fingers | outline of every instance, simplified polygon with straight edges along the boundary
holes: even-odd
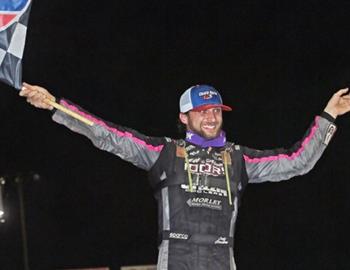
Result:
[[[345,94],[349,91],[349,88],[344,88],[339,90],[333,95],[335,96],[339,96],[339,97]]]
[[[23,88],[32,89],[34,88],[34,85],[31,85],[25,82],[23,82]]]
[[[350,101],[350,94],[346,94],[346,95],[340,97],[343,99],[347,101]]]
[[[48,109],[52,110],[53,108],[52,106],[48,104],[48,100],[54,101],[56,100],[54,96],[49,93],[45,88],[39,86],[33,85],[31,85],[27,83],[23,83],[22,89],[19,93],[20,96],[26,97],[28,103],[38,108]]]
[[[27,83],[23,83],[21,90],[19,94],[21,96],[26,96],[30,93],[34,91],[39,91],[39,87],[37,86],[31,85]]]

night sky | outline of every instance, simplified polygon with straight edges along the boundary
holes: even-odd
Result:
[[[64,97],[106,120],[130,127],[148,135],[180,138],[184,135],[177,131],[178,99],[183,91],[192,85],[203,83],[213,85],[221,92],[225,103],[234,107],[234,112],[224,114],[224,128],[230,141],[260,149],[289,146],[302,137],[315,115],[320,113],[335,90],[350,85],[350,25],[349,21],[350,5],[349,1],[205,1],[128,1],[124,0],[90,1],[35,0],[32,6],[23,65],[23,81],[47,87],[56,97]],[[110,154],[95,149],[89,140],[53,122],[50,112],[33,108],[9,86],[0,84],[0,175],[6,176],[5,195],[6,223],[0,225],[0,270],[23,269],[19,215],[18,189],[14,179],[19,176],[23,179],[30,269],[59,269],[71,267],[108,266],[114,270],[122,265],[155,264],[157,257],[157,209],[146,173]],[[322,158],[309,174],[279,183],[268,183],[248,186],[240,209],[235,246],[236,261],[239,270],[350,269],[349,250],[350,170],[348,157],[350,153],[350,114],[337,119],[338,132]],[[32,179],[35,173],[40,175],[40,179]]]

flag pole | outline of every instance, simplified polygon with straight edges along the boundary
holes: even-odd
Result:
[[[55,102],[48,99],[45,99],[45,103],[46,103],[59,110],[65,113],[82,122],[90,126],[92,126],[95,124],[90,120],[78,114]]]
[[[30,270],[29,265],[28,248],[27,233],[26,226],[25,211],[24,202],[23,185],[23,181],[24,179],[20,176],[15,177],[15,181],[17,184],[18,193],[19,201],[20,218],[21,228],[22,242],[23,262],[24,270]]]

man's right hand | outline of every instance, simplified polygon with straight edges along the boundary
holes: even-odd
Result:
[[[38,86],[35,85],[31,85],[27,83],[23,83],[22,89],[19,93],[20,96],[26,97],[28,103],[38,108],[39,108],[51,110],[54,108],[50,105],[49,105],[47,101],[50,100],[55,102],[56,98],[48,92],[45,88]]]

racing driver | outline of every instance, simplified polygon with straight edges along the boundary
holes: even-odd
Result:
[[[186,135],[184,139],[177,140],[165,137],[149,137],[129,128],[107,122],[90,114],[68,100],[60,99],[59,104],[91,120],[94,124],[90,126],[58,110],[55,111],[52,117],[54,121],[67,127],[73,131],[88,137],[96,147],[112,153],[142,169],[148,171],[151,185],[154,189],[159,211],[159,252],[157,270],[236,270],[233,252],[235,224],[242,194],[248,183],[274,182],[284,180],[307,173],[315,164],[322,154],[336,130],[334,123],[336,117],[350,111],[350,96],[347,89],[342,89],[334,94],[321,114],[315,117],[302,139],[293,145],[290,149],[256,150],[227,141],[222,127],[223,119],[222,112],[232,110],[229,106],[223,104],[221,96],[216,89],[208,85],[196,85],[186,90],[181,97],[179,119],[186,128]],[[55,97],[42,87],[25,83],[19,94],[36,107],[53,110],[46,100],[56,101]]]

